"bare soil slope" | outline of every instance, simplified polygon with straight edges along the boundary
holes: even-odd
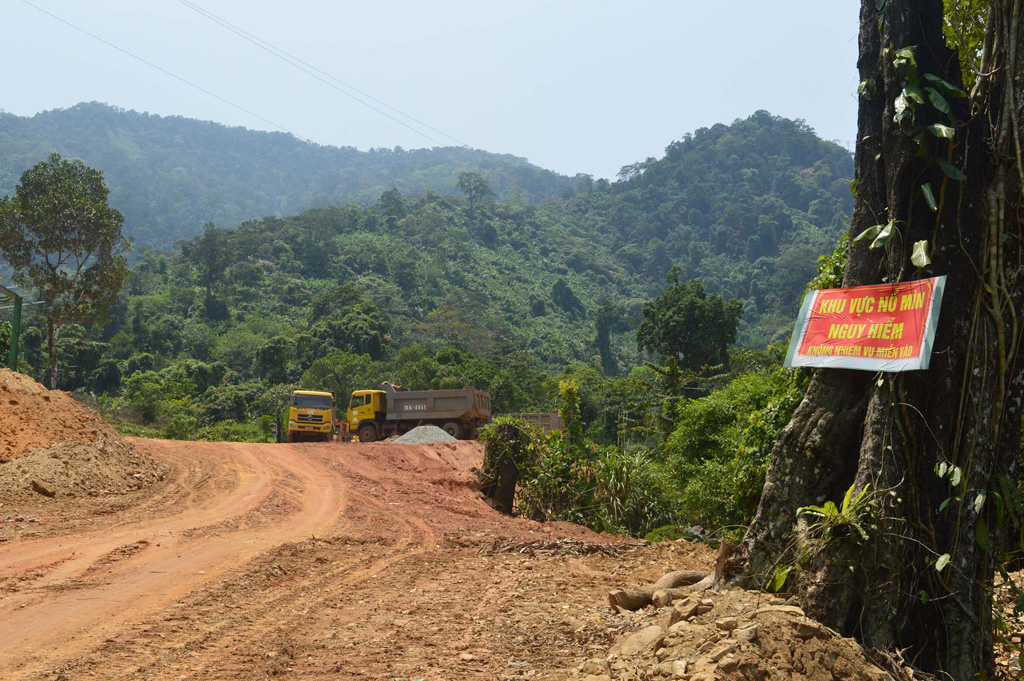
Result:
[[[57,442],[90,442],[103,439],[119,439],[116,432],[97,414],[74,400],[67,392],[49,390],[28,376],[0,367],[0,464],[11,460],[34,448],[46,448]]]
[[[55,497],[109,497],[139,490],[162,479],[165,472],[153,459],[139,452],[97,414],[62,391],[49,391],[30,377],[0,368],[0,519],[6,518],[14,504],[33,506]]]
[[[0,547],[0,679],[425,679],[561,679],[586,677],[580,666],[591,658],[609,659],[609,648],[660,613],[612,615],[605,595],[610,588],[650,582],[669,569],[710,569],[715,556],[709,548],[684,542],[648,545],[562,523],[542,524],[498,515],[478,497],[471,469],[482,461],[477,443],[267,445],[139,441],[136,446],[171,471],[167,479],[113,512],[72,514],[78,499],[56,497],[41,523],[23,526]],[[831,648],[818,648],[798,661],[807,678],[822,679],[836,663],[865,672],[836,678],[879,678],[857,649],[836,658]],[[653,650],[613,659],[615,678],[646,679],[659,662]],[[706,641],[682,637],[673,653],[683,657],[691,639],[695,663]],[[789,678],[778,673],[755,678]]]

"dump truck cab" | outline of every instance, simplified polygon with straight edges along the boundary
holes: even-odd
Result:
[[[386,416],[386,393],[382,390],[356,390],[351,395],[348,408],[347,419],[349,432],[356,434],[360,442],[372,442],[377,440],[383,431],[383,423]]]
[[[297,442],[306,440],[317,441],[329,441],[333,438],[335,405],[333,394],[329,392],[306,390],[296,390],[291,394],[289,411],[288,432],[288,442]]]

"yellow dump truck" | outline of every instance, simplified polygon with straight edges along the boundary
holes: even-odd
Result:
[[[288,421],[287,442],[314,441],[331,442],[334,433],[335,405],[333,394],[329,392],[306,390],[296,390],[291,394]]]
[[[347,424],[348,432],[357,434],[360,442],[373,442],[395,434],[401,434],[421,425],[436,425],[457,439],[475,439],[477,429],[490,418],[490,393],[469,387],[453,390],[410,391],[385,381],[378,390],[355,390],[350,397]]]

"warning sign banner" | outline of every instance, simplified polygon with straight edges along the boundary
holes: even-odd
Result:
[[[785,360],[785,367],[810,367],[845,368],[889,372],[928,369],[945,280],[943,276],[918,281],[823,290],[808,293],[802,305]]]

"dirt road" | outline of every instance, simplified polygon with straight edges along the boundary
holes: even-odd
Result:
[[[120,505],[50,506],[14,510],[40,519],[0,538],[0,679],[119,679],[388,678],[431,679],[560,678],[587,655],[586,644],[576,633],[582,624],[600,617],[609,586],[640,581],[672,568],[706,567],[711,558],[705,549],[688,545],[627,551],[625,556],[541,557],[487,551],[493,541],[560,537],[617,542],[568,524],[545,525],[503,517],[484,504],[472,487],[471,466],[479,465],[480,451],[475,443],[441,443],[433,445],[259,445],[228,443],[191,443],[139,440],[135,444],[173,471],[165,483]]]

